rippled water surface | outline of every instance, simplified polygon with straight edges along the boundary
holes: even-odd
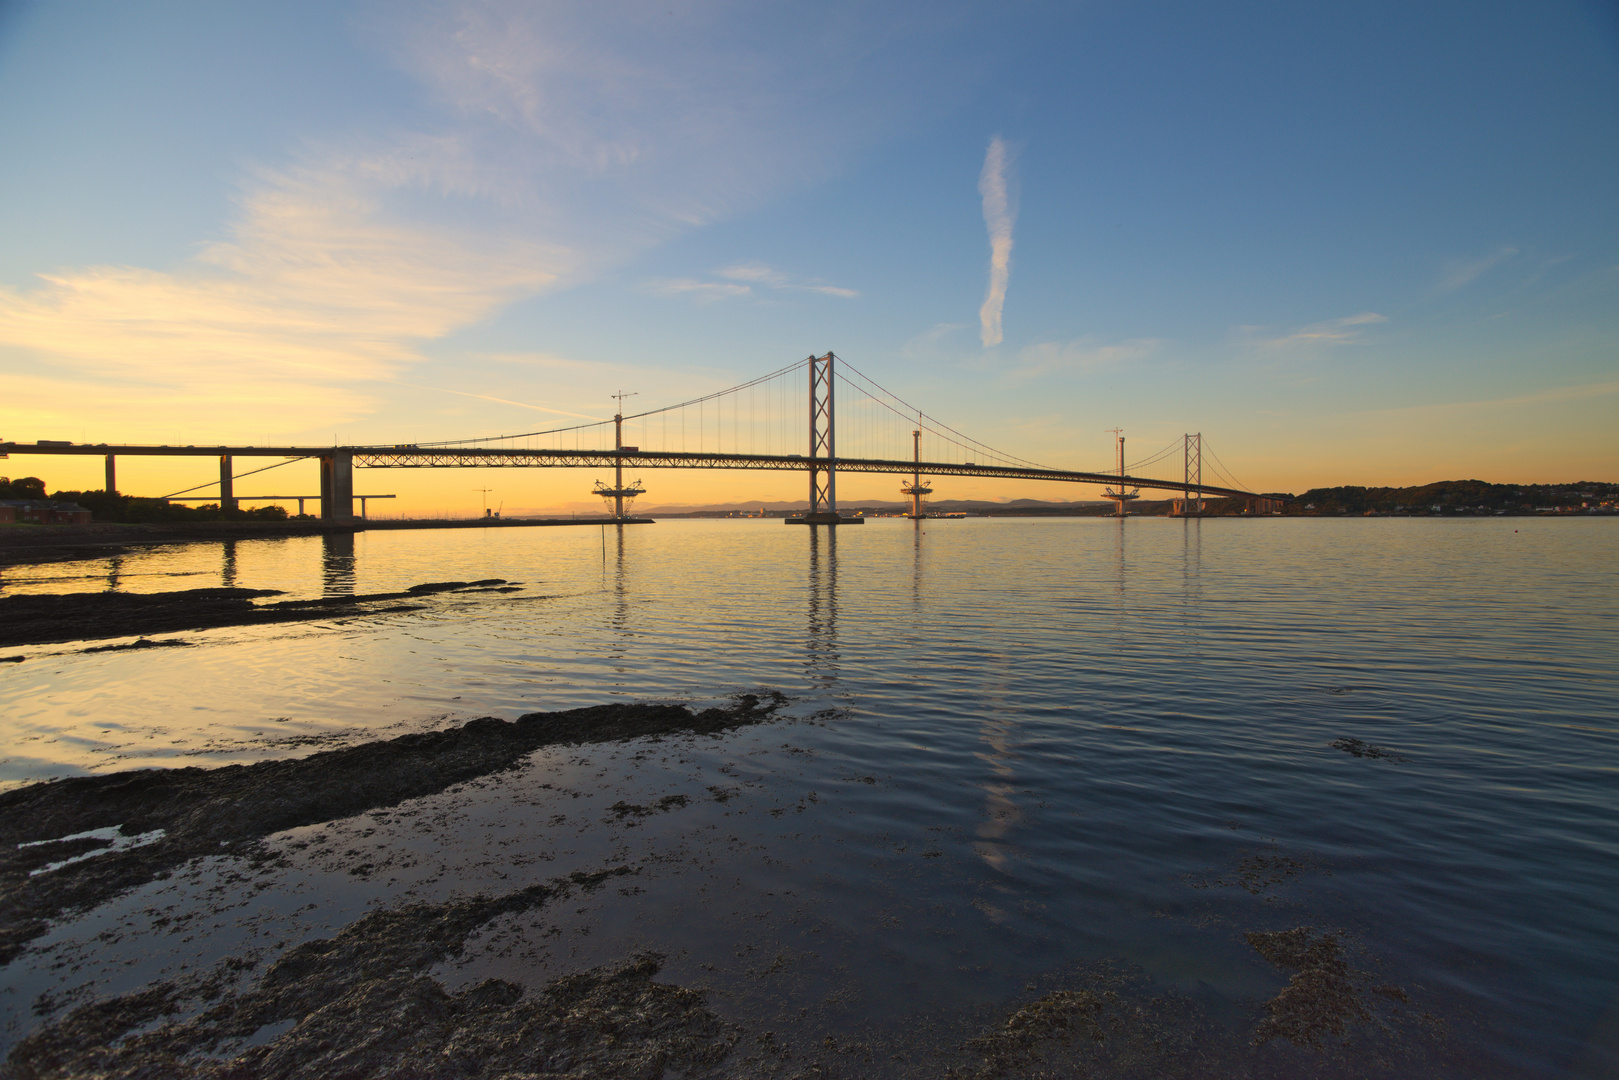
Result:
[[[24,663],[0,665],[0,783],[95,771],[258,760],[453,723],[620,699],[704,701],[765,686],[790,696],[792,719],[676,750],[628,747],[538,754],[528,769],[439,800],[440,831],[367,824],[421,866],[363,880],[309,863],[304,886],[324,904],[320,917],[260,912],[256,929],[220,930],[220,949],[327,932],[374,903],[515,885],[631,854],[648,862],[638,886],[551,921],[546,938],[469,953],[454,978],[557,972],[650,946],[670,954],[669,977],[710,988],[736,1016],[766,1007],[813,1034],[1012,1006],[1068,969],[1112,956],[1239,1033],[1288,979],[1249,948],[1245,933],[1306,925],[1344,931],[1361,963],[1438,1018],[1475,1067],[1508,1076],[1609,1076],[1619,1065],[1619,580],[1619,523],[1602,520],[968,520],[807,529],[770,521],[667,521],[651,526],[444,530],[196,545],[4,571],[4,591],[160,590],[232,584],[307,596],[391,590],[426,581],[499,577],[525,583],[521,594],[441,597],[417,613],[183,634],[198,647],[87,654],[70,645],[23,648]],[[80,981],[120,990],[195,958],[133,941],[80,958]],[[6,1042],[29,1029],[35,994],[71,990],[74,978],[26,957],[5,974]],[[691,807],[634,821],[613,821],[611,802],[689,792]],[[58,957],[138,907],[134,901],[57,932]],[[1349,738],[1386,750],[1360,757],[1330,744]]]

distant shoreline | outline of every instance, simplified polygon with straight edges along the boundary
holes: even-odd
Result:
[[[143,547],[190,543],[353,534],[373,530],[491,528],[604,525],[612,522],[604,518],[475,518],[442,520],[422,519],[328,523],[318,520],[166,523],[158,524],[94,523],[87,525],[0,525],[0,567],[108,556]],[[631,517],[626,524],[651,524],[653,519]]]

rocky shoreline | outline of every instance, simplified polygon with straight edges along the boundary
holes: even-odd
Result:
[[[8,963],[64,913],[89,909],[125,891],[164,876],[191,859],[205,855],[269,858],[255,846],[270,833],[345,817],[439,792],[454,784],[514,767],[533,751],[550,745],[615,742],[655,735],[715,734],[769,719],[786,700],[776,696],[743,695],[730,707],[694,711],[676,705],[622,704],[526,715],[512,722],[487,717],[441,731],[414,734],[296,758],[217,768],[147,769],[37,784],[0,794],[0,964]]]
[[[165,983],[83,1007],[22,1040],[7,1057],[6,1071],[20,1080],[58,1080],[86,1076],[173,1076],[285,1080],[315,1076],[445,1078],[516,1076],[615,1080],[705,1073],[726,1057],[739,1036],[717,1017],[699,991],[653,981],[663,958],[646,953],[619,964],[555,978],[534,996],[508,980],[488,979],[453,995],[423,971],[461,953],[468,935],[498,916],[526,911],[591,891],[631,870],[621,867],[573,875],[497,897],[485,896],[372,912],[328,939],[312,940],[286,952],[245,992],[225,993],[218,986]],[[255,1035],[278,1027],[276,1038],[254,1044]]]
[[[28,593],[0,597],[0,648],[159,634],[227,626],[260,625],[338,617],[347,618],[419,610],[423,601],[436,594],[471,595],[507,594],[521,591],[524,586],[501,579],[420,583],[401,591],[258,603],[262,598],[283,595],[279,589],[211,588],[152,593],[86,592],[62,594]],[[153,642],[135,641],[129,648],[176,644],[171,641]],[[105,651],[119,646],[102,646],[92,651]]]
[[[1454,1075],[1441,1025],[1379,976],[1349,930],[1298,924],[1299,912],[1264,909],[1278,891],[1319,866],[1270,848],[1186,885],[1254,897],[1253,922],[1227,927],[1287,983],[1242,1018],[1216,1018],[1202,1002],[1119,960],[1052,970],[1003,1005],[917,1016],[900,1026],[805,1023],[804,1008],[754,1007],[747,998],[773,994],[761,984],[815,954],[806,940],[791,948],[766,931],[774,962],[742,961],[743,993],[704,977],[677,939],[649,942],[538,977],[540,965],[456,977],[464,962],[515,924],[546,941],[575,905],[640,895],[673,866],[705,861],[682,845],[637,851],[620,840],[601,847],[578,869],[550,878],[423,899],[395,897],[278,952],[240,945],[204,964],[68,1003],[42,997],[33,1007],[41,1022],[12,1045],[0,1077],[45,1080],[84,1076],[234,1078],[321,1076],[447,1078],[860,1077],[1205,1077]],[[0,795],[0,965],[42,948],[41,934],[151,883],[182,878],[219,857],[267,885],[306,849],[344,846],[272,839],[299,828],[359,820],[365,838],[391,808],[514,775],[537,749],[618,745],[628,762],[690,754],[694,743],[784,718],[785,696],[763,689],[702,710],[667,704],[614,704],[493,719],[289,759],[211,769],[150,769],[37,784]],[[593,813],[610,829],[638,831],[667,812],[693,812],[701,794],[633,795],[607,779]],[[330,866],[364,878],[377,854],[356,844]],[[137,936],[169,932],[171,913],[154,909],[138,917]],[[727,816],[755,787],[708,788]],[[834,1016],[837,983],[817,989]],[[667,946],[676,979],[659,981],[665,958]],[[200,927],[218,915],[204,905]],[[1193,910],[1170,921],[1203,920]]]

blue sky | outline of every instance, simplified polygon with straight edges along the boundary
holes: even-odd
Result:
[[[1610,3],[1536,3],[648,4],[214,4],[12,3],[0,8],[0,236],[0,434],[17,440],[393,442],[528,430],[566,412],[606,416],[621,385],[651,404],[714,390],[829,348],[944,420],[989,443],[1057,467],[1107,464],[1115,425],[1143,448],[1200,429],[1240,480],[1266,490],[1472,477],[1519,482],[1619,478],[1619,212],[1619,17]],[[980,317],[991,283],[991,236],[981,184],[994,146],[1009,201],[999,223],[1011,246],[997,343]],[[662,501],[798,497],[796,478],[660,476]],[[456,508],[471,474],[387,479],[413,508]],[[579,478],[533,475],[510,483],[516,502],[565,505]],[[948,495],[1070,497],[1090,492],[953,484]]]

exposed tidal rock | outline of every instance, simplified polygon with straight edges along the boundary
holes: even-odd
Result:
[[[1409,759],[1386,748],[1351,737],[1341,737],[1329,743],[1331,747],[1341,750],[1355,757],[1386,760],[1395,763],[1403,763]]]
[[[467,935],[492,918],[533,908],[630,872],[623,867],[559,880],[508,894],[373,912],[332,937],[291,948],[250,991],[228,996],[189,1019],[171,1019],[184,1012],[187,993],[170,983],[81,1008],[21,1041],[6,1060],[6,1071],[19,1080],[66,1080],[72,1076],[290,1080],[306,1077],[494,1078],[499,1077],[638,1078],[700,1074],[724,1060],[737,1038],[707,1007],[701,992],[653,981],[662,958],[654,954],[554,980],[532,997],[516,984],[492,979],[453,994],[421,971],[461,952]]]
[[[396,602],[418,600],[442,593],[508,593],[522,587],[499,578],[473,581],[435,582],[412,586],[405,591],[259,603],[254,602],[281,594],[279,590],[235,588],[208,588],[152,593],[92,592],[60,594],[27,593],[0,597],[0,647],[156,634],[234,625],[256,625],[418,610],[421,605]]]
[[[526,715],[512,722],[487,717],[441,731],[413,734],[303,757],[218,768],[146,769],[100,776],[71,778],[0,793],[0,965],[8,962],[58,914],[93,906],[155,878],[196,857],[223,854],[265,858],[259,840],[275,832],[328,821],[437,793],[455,784],[517,766],[533,751],[549,745],[610,742],[648,736],[719,733],[769,719],[787,699],[769,693],[742,695],[729,707],[694,711],[677,705],[621,704]],[[107,852],[43,873],[30,872],[75,854],[65,842],[93,830],[117,829],[123,837],[154,837],[138,847],[113,845]]]
[[[977,1078],[1087,1076],[1127,1077],[1202,1076],[1218,1062],[1230,1061],[1234,1040],[1187,998],[1175,994],[1151,993],[1148,982],[1140,973],[1104,963],[1075,974],[1072,987],[1052,991],[1011,1012],[1004,1022],[971,1039],[962,1047],[977,1063],[950,1069],[945,1075]]]
[[[1266,1013],[1254,1038],[1260,1043],[1281,1037],[1298,1045],[1319,1047],[1327,1036],[1344,1037],[1351,1024],[1371,1021],[1371,1015],[1360,984],[1363,980],[1346,963],[1338,934],[1301,927],[1283,931],[1247,933],[1245,939],[1260,955],[1277,966],[1294,972],[1287,986],[1265,1005]]]

